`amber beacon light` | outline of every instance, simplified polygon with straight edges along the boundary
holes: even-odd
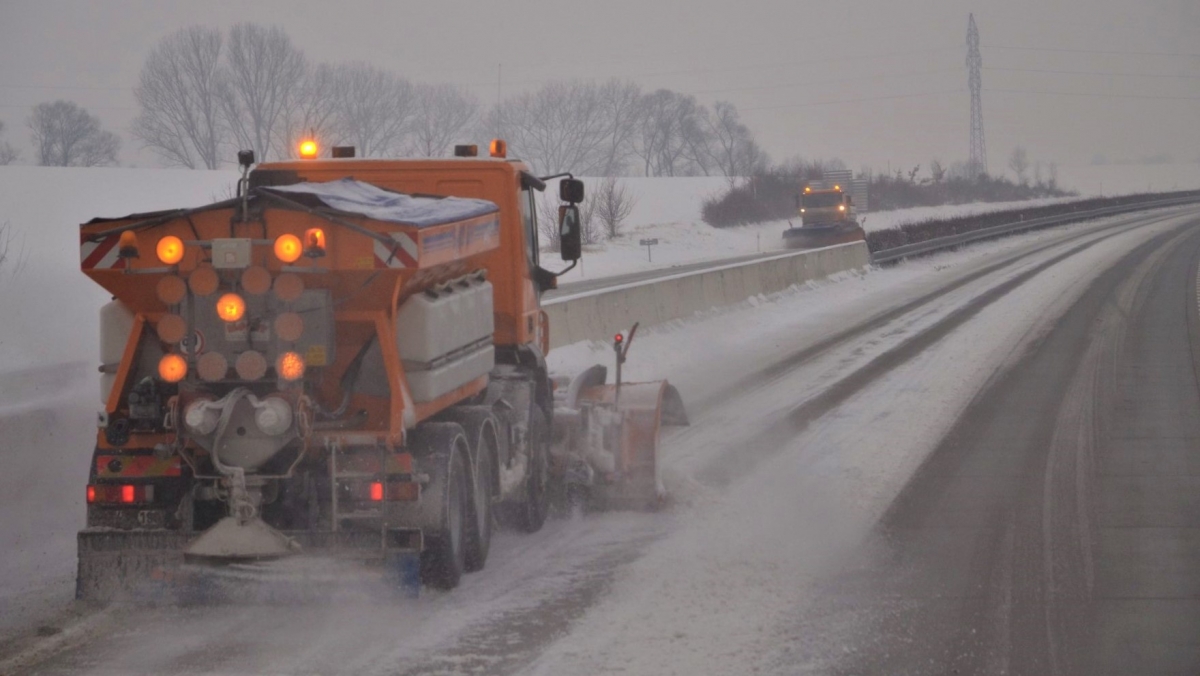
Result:
[[[240,295],[233,293],[226,293],[218,299],[216,307],[218,315],[221,319],[227,322],[235,322],[241,319],[245,313],[245,302]]]
[[[274,247],[274,253],[279,260],[285,263],[292,263],[299,259],[303,252],[303,248],[300,239],[296,235],[290,234],[285,234],[280,236],[275,240]]]
[[[184,252],[184,245],[180,238],[175,236],[165,236],[159,240],[156,249],[157,256],[161,262],[167,265],[174,265],[178,263],[182,260]]]
[[[289,351],[280,355],[276,364],[276,370],[279,377],[284,380],[289,381],[294,381],[300,379],[304,374],[306,365],[302,356],[298,353]]]
[[[180,354],[167,354],[162,357],[158,365],[158,374],[163,381],[170,383],[176,383],[182,380],[186,376],[188,368],[186,360]]]

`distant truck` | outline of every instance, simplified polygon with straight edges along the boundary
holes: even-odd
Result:
[[[858,222],[859,204],[865,211],[867,183],[866,179],[854,180],[850,171],[826,172],[821,180],[809,182],[798,196],[798,206],[801,223],[799,227],[789,227],[782,235],[788,248],[806,249],[864,240],[866,235]]]

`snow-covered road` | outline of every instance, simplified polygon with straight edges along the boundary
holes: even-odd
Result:
[[[536,535],[502,534],[484,571],[468,576],[460,589],[398,604],[350,602],[303,608],[117,609],[102,617],[69,607],[70,539],[80,515],[61,509],[56,495],[26,491],[19,505],[3,505],[6,581],[0,590],[6,599],[23,598],[23,612],[10,613],[0,654],[0,674],[35,667],[38,673],[601,673],[658,674],[828,671],[863,638],[864,626],[853,613],[839,613],[809,642],[796,628],[820,613],[813,590],[853,565],[870,530],[970,401],[1070,306],[1091,280],[1133,247],[1181,227],[1184,212],[1161,211],[1069,226],[788,291],[639,334],[625,369],[631,379],[668,378],[682,390],[694,424],[666,439],[664,464],[675,505],[661,514],[593,514],[555,519]],[[35,430],[48,424],[63,434],[86,434],[90,419],[46,419],[46,412],[87,408],[93,393],[81,398],[68,375],[47,406],[4,399],[0,425],[24,425],[31,438],[11,452],[27,454],[46,442]],[[576,344],[551,354],[553,367],[567,372],[611,357],[607,344]],[[30,555],[28,534],[12,542],[19,512],[40,514],[38,532],[51,534]],[[89,449],[58,446],[62,464],[85,458]],[[33,485],[67,485],[75,476],[38,476]],[[30,630],[39,622],[66,631],[46,638]]]

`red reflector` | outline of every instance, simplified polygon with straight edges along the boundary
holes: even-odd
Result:
[[[89,504],[96,502],[96,486],[88,485],[86,492],[86,499]]]
[[[373,501],[382,501],[384,497],[384,488],[382,482],[372,482],[370,485],[370,499]]]
[[[135,485],[121,485],[121,502],[126,503],[134,503],[136,498],[135,493]]]

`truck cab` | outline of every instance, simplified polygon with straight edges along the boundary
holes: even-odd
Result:
[[[840,184],[827,189],[815,189],[810,186],[806,186],[800,199],[800,215],[803,226],[837,224],[854,220],[853,202],[851,196],[842,190]]]

